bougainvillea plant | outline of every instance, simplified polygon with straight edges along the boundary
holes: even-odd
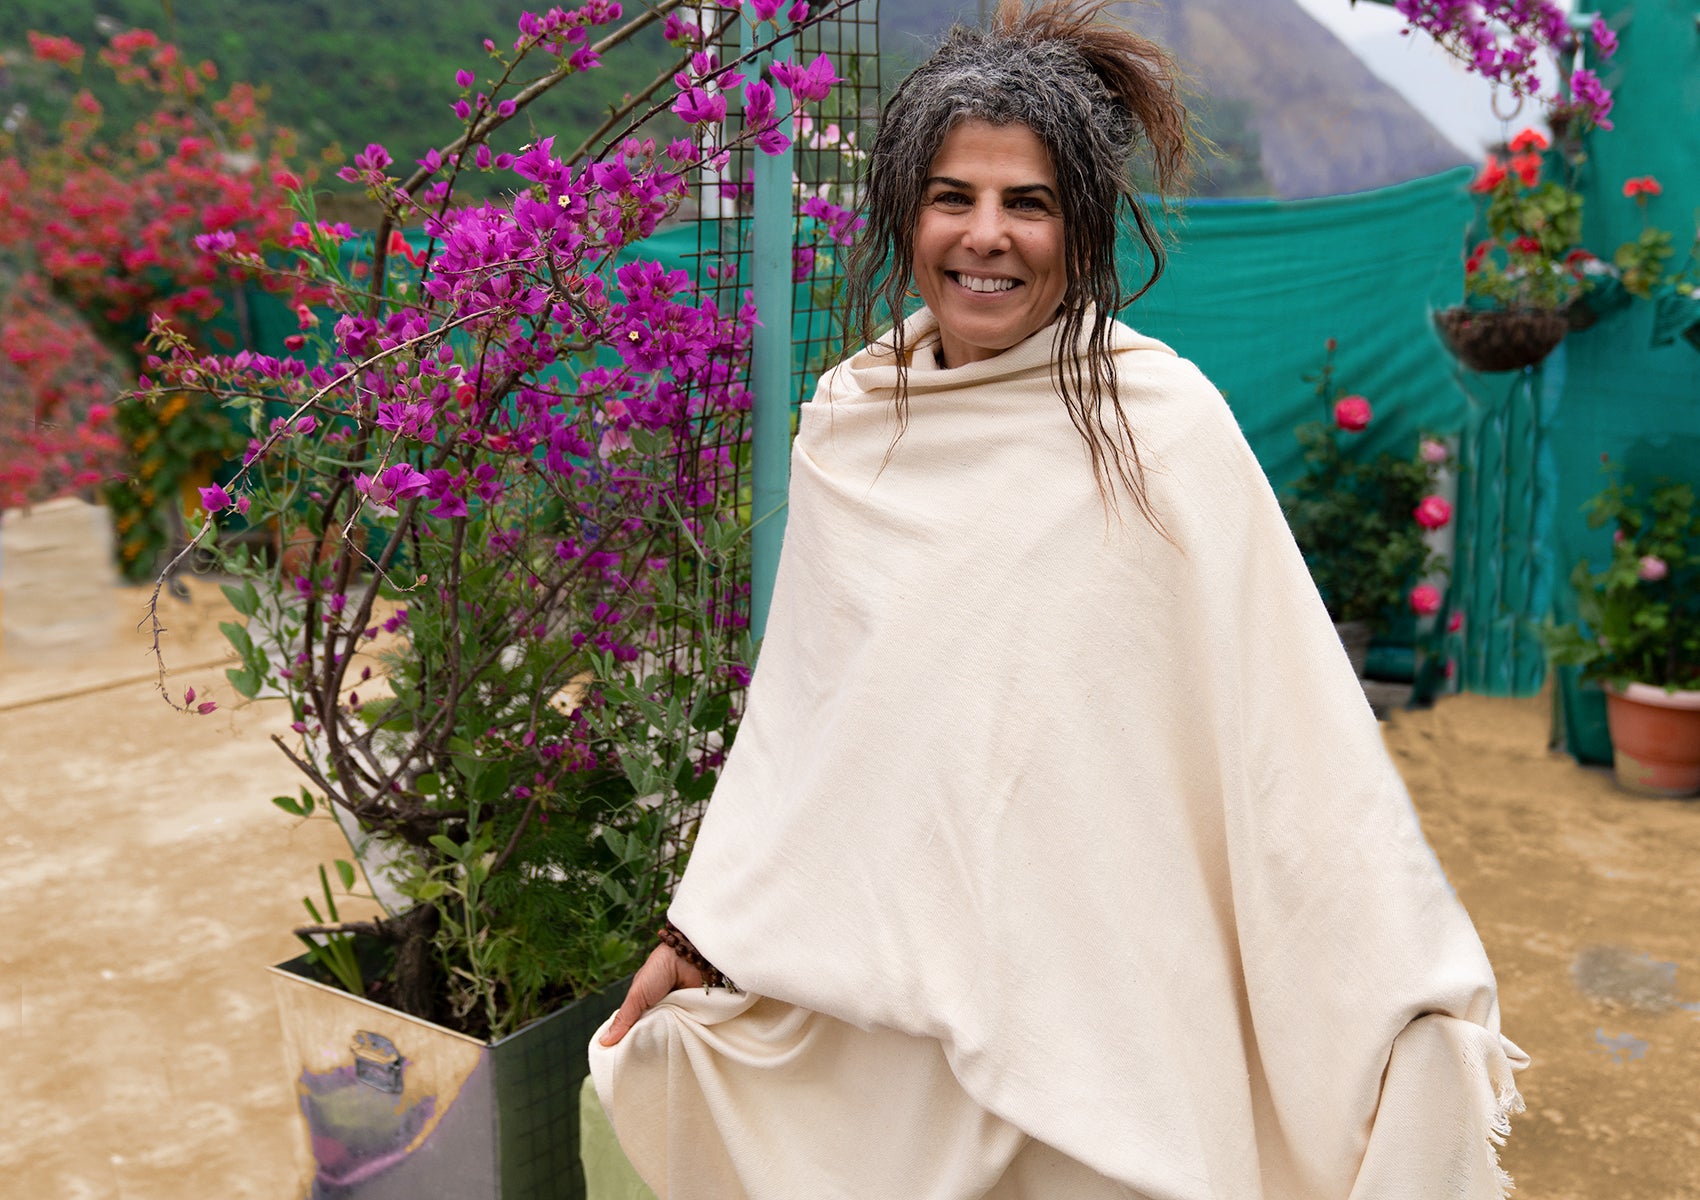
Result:
[[[118,523],[121,563],[131,575],[150,575],[167,543],[182,481],[203,454],[209,459],[241,446],[227,415],[204,395],[189,390],[151,406],[136,398],[120,400],[109,378],[104,395],[75,401],[63,390],[93,387],[91,370],[133,380],[138,348],[152,320],[163,320],[207,348],[237,335],[214,326],[244,285],[268,277],[258,256],[289,228],[288,189],[300,186],[300,174],[288,168],[294,139],[266,121],[253,87],[239,82],[215,93],[217,71],[209,61],[194,65],[150,30],[117,32],[94,56],[139,118],[118,128],[83,78],[89,54],[73,39],[28,33],[29,55],[8,62],[29,84],[33,105],[19,103],[0,132],[0,276],[13,298],[0,312],[0,339],[31,391],[24,401],[49,444],[0,442],[0,472],[11,478],[29,474],[41,451],[51,454],[28,488],[38,498],[45,489],[110,481],[104,496]],[[101,348],[71,361],[76,383],[44,378],[38,368],[71,347],[88,346],[92,335]],[[220,255],[195,240],[217,230],[237,253]],[[115,470],[109,441],[122,439],[127,462]],[[16,297],[49,294],[57,303],[31,306]],[[102,451],[94,462],[86,458],[93,441]]]
[[[1390,0],[1394,8],[1407,19],[1409,29],[1423,31],[1482,78],[1507,86],[1514,94],[1541,99],[1551,121],[1578,134],[1590,126],[1610,130],[1613,97],[1592,69],[1571,67],[1579,42],[1567,13],[1554,0]],[[1617,48],[1617,36],[1602,17],[1596,17],[1588,32],[1598,59],[1610,58]],[[1537,65],[1543,52],[1553,62],[1558,78],[1555,90],[1543,93]]]
[[[723,307],[684,272],[645,256],[643,243],[686,199],[703,164],[721,169],[740,141],[774,152],[799,130],[797,106],[823,98],[836,79],[831,61],[721,61],[715,50],[746,20],[758,55],[805,22],[833,15],[767,1],[686,11],[666,0],[630,19],[610,0],[522,16],[510,46],[486,42],[489,65],[457,73],[452,106],[462,133],[399,179],[386,149],[370,144],[342,172],[383,206],[387,217],[369,243],[316,219],[308,194],[288,243],[325,304],[306,309],[284,356],[204,353],[161,324],[146,372],[154,395],[195,392],[241,412],[258,431],[234,480],[201,493],[208,516],[195,535],[238,579],[226,592],[245,619],[226,628],[240,658],[228,681],[243,697],[280,696],[290,712],[279,743],[309,784],[278,804],[298,816],[337,816],[385,912],[376,921],[319,923],[299,930],[315,958],[348,987],[478,1035],[498,1035],[630,970],[646,951],[734,728],[750,657],[738,560],[748,518],[742,434],[752,307]],[[613,110],[603,134],[572,150],[545,136],[520,142],[514,120],[542,89],[592,75],[602,58],[649,24],[662,21],[681,58],[670,77]],[[282,554],[218,549],[217,532],[234,515],[281,530]],[[457,203],[455,182],[469,171],[496,177],[502,200]],[[670,111],[691,133],[659,143],[643,126]],[[206,251],[241,255],[222,230],[199,239]],[[821,210],[816,219],[849,225],[847,212]]]
[[[0,509],[19,507],[66,494],[89,494],[116,475],[123,460],[123,447],[114,420],[114,399],[124,385],[117,361],[72,307],[51,295],[38,275],[0,266]]]
[[[1451,505],[1436,493],[1439,475],[1452,462],[1449,448],[1440,438],[1423,437],[1412,455],[1403,459],[1384,452],[1372,459],[1355,453],[1354,442],[1372,425],[1373,409],[1366,397],[1349,393],[1337,383],[1334,360],[1338,344],[1330,337],[1321,368],[1307,377],[1324,417],[1299,425],[1294,432],[1303,449],[1304,473],[1283,491],[1282,501],[1288,522],[1332,619],[1338,623],[1361,621],[1382,629],[1402,605],[1421,617],[1438,611],[1442,597],[1432,585],[1416,582],[1445,570],[1424,536],[1451,522]]]

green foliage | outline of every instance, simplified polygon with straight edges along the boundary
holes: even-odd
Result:
[[[1622,243],[1615,252],[1613,264],[1617,269],[1624,289],[1630,294],[1643,299],[1650,299],[1654,288],[1662,282],[1664,266],[1674,253],[1673,238],[1669,231],[1654,227],[1643,228],[1637,238]]]
[[[1661,479],[1653,481],[1642,501],[1635,485],[1623,481],[1620,468],[1609,461],[1602,467],[1609,477],[1608,485],[1584,506],[1590,528],[1614,527],[1613,555],[1603,569],[1595,573],[1584,558],[1570,575],[1582,621],[1559,626],[1549,620],[1543,634],[1554,662],[1582,667],[1584,677],[1618,683],[1636,682],[1677,689],[1700,689],[1700,519],[1694,484]]]
[[[150,28],[175,41],[190,60],[212,59],[226,78],[245,80],[268,90],[267,110],[275,120],[300,132],[303,152],[313,156],[335,146],[354,151],[373,141],[386,145],[397,160],[407,164],[441,142],[443,128],[452,126],[453,76],[462,67],[485,77],[492,68],[482,40],[492,36],[500,49],[509,49],[520,6],[488,0],[412,0],[363,0],[355,4],[324,0],[240,4],[235,0],[178,0],[168,17],[156,0],[10,0],[6,22],[20,40],[25,28],[92,41],[104,25]],[[554,89],[527,111],[532,136],[554,135],[564,147],[584,140],[623,94],[638,92],[680,56],[662,40],[659,22],[597,71],[595,87]],[[0,82],[0,100],[29,99],[9,96]]]

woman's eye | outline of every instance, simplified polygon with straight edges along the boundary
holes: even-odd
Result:
[[[971,205],[971,200],[963,193],[951,191],[936,193],[932,199],[932,204],[949,207],[961,207]]]

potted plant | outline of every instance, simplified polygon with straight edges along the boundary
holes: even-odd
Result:
[[[1487,200],[1483,218],[1488,236],[1473,247],[1465,263],[1465,303],[1436,313],[1435,322],[1445,344],[1465,367],[1482,372],[1517,370],[1537,364],[1560,343],[1568,329],[1567,308],[1583,291],[1572,254],[1581,240],[1582,198],[1572,187],[1543,177],[1547,139],[1534,129],[1524,129],[1511,141],[1506,159],[1491,154],[1470,189]]]
[[[1553,662],[1582,668],[1583,678],[1604,685],[1616,776],[1623,788],[1643,794],[1671,796],[1700,793],[1700,513],[1693,484],[1658,478],[1643,489],[1623,479],[1620,467],[1607,461],[1608,485],[1585,506],[1590,528],[1614,527],[1611,559],[1596,573],[1584,558],[1571,573],[1580,621],[1561,625],[1549,621],[1544,633]]]
[[[382,1175],[389,1194],[549,1194],[575,1194],[578,1090],[589,1036],[650,946],[735,727],[750,660],[742,552],[748,519],[745,374],[754,310],[699,293],[686,273],[644,256],[644,241],[688,197],[699,162],[725,163],[720,131],[728,95],[744,94],[743,137],[772,152],[785,143],[774,85],[703,49],[750,20],[757,53],[795,31],[808,6],[713,9],[718,28],[700,29],[667,2],[622,22],[619,5],[524,15],[511,52],[495,50],[485,78],[459,72],[461,136],[399,180],[383,147],[370,145],[345,170],[386,212],[376,236],[351,247],[303,193],[290,241],[301,289],[319,297],[281,354],[202,355],[165,324],[155,330],[148,386],[215,397],[257,430],[235,478],[201,490],[207,516],[193,538],[236,579],[225,592],[243,619],[225,627],[240,662],[226,674],[240,695],[279,697],[289,707],[277,740],[308,786],[275,802],[298,818],[337,818],[351,841],[339,882],[383,910],[371,920],[343,920],[328,872],[311,900],[305,957],[280,970],[278,992],[308,1129],[309,1171],[326,1192]],[[546,137],[498,150],[503,128],[545,87],[594,68],[603,55],[662,19],[685,61],[614,112],[601,135],[569,153]],[[835,79],[825,56],[810,64],[774,63],[772,81],[799,101],[822,99]],[[232,515],[292,532],[300,554],[220,543],[217,532]],[[671,110],[696,130],[667,144],[638,136],[644,118]],[[456,182],[475,174],[499,200],[458,201]],[[668,77],[679,95],[650,103]]]
[[[1354,453],[1356,443],[1374,418],[1368,399],[1348,392],[1335,381],[1336,340],[1329,338],[1320,370],[1308,376],[1323,417],[1296,427],[1295,435],[1303,448],[1304,473],[1285,488],[1281,499],[1287,519],[1320,593],[1361,677],[1371,638],[1402,603],[1421,619],[1438,613],[1443,599],[1436,586],[1417,582],[1445,569],[1426,536],[1448,525],[1452,505],[1437,493],[1439,474],[1452,463],[1449,447],[1438,438],[1422,437],[1415,454],[1404,459],[1385,452],[1371,458]]]

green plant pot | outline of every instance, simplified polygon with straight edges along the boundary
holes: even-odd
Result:
[[[271,969],[286,1054],[301,1112],[297,1150],[300,1193],[317,1200],[584,1200],[585,1187],[580,1161],[579,1091],[588,1071],[587,1046],[595,1030],[620,1003],[629,981],[621,980],[493,1043],[471,1038],[315,981],[304,956]]]

